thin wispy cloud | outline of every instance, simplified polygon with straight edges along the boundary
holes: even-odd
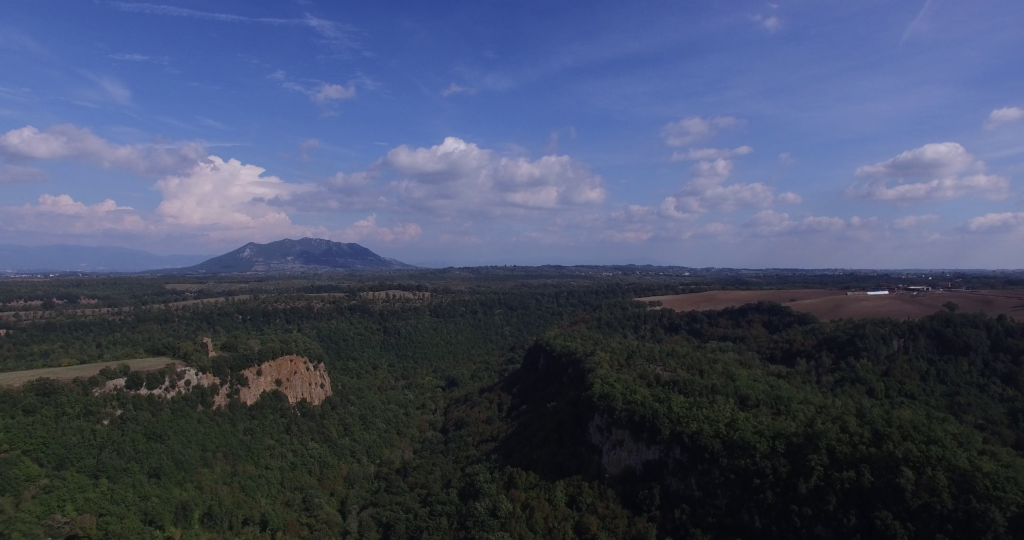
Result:
[[[476,93],[476,89],[472,87],[468,87],[460,85],[454,82],[453,82],[441,93],[442,97],[448,97],[452,95],[463,93],[471,95]]]
[[[109,58],[120,61],[134,62],[153,63],[165,65],[169,63],[169,58],[165,57],[158,57],[150,56],[134,53],[118,53],[109,55]]]
[[[778,31],[782,28],[782,20],[777,15],[770,15],[766,16],[758,14],[750,18],[752,21],[769,33],[774,33]]]
[[[905,30],[901,38],[900,43],[902,45],[907,41],[917,32],[923,27],[926,16],[932,4],[932,0],[926,0],[921,10],[915,18]]]
[[[255,17],[224,13],[209,12],[173,6],[143,3],[111,2],[113,6],[122,11],[155,15],[198,19],[234,23],[269,24],[267,25],[305,27],[313,30],[326,42],[339,48],[358,49],[358,44],[352,36],[354,28],[328,20],[319,18],[307,13],[301,18]]]
[[[123,106],[132,106],[132,92],[124,83],[117,79],[107,76],[97,74],[82,70],[79,72],[93,83],[93,87],[82,90],[82,95],[94,104],[105,102]]]

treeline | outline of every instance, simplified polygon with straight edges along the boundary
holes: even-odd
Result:
[[[919,321],[873,320],[824,323],[773,303],[683,315],[630,301],[664,285],[609,284],[537,284],[453,289],[442,303],[364,302],[354,295],[298,304],[281,295],[180,310],[135,311],[118,317],[25,323],[0,341],[2,369],[143,356],[170,355],[227,378],[258,362],[293,352],[327,364],[334,392],[321,406],[291,405],[276,391],[248,408],[238,401],[216,411],[202,390],[168,400],[121,393],[93,395],[90,382],[35,381],[17,389],[0,389],[0,538],[355,538],[376,539],[957,538],[1020,538],[1024,527],[1024,400],[1024,326],[1008,318],[945,312]],[[210,359],[198,353],[198,337],[211,336],[220,355]]]
[[[235,402],[223,410],[210,410],[208,397],[197,391],[169,401],[118,393],[93,396],[88,380],[66,385],[42,379],[15,390],[0,388],[0,538],[78,537],[107,538],[175,537],[186,538],[576,538],[653,538],[654,528],[615,503],[615,493],[598,482],[573,479],[550,483],[531,473],[495,467],[493,458],[462,435],[444,428],[449,405],[515,368],[533,336],[609,301],[631,296],[630,290],[613,286],[604,288],[493,292],[436,304],[380,306],[367,302],[290,306],[271,298],[177,311],[133,313],[120,318],[55,321],[21,325],[4,351],[6,365],[23,367],[38,354],[54,361],[65,355],[99,361],[134,355],[170,354],[225,376],[263,359],[296,352],[327,363],[335,395],[319,407],[289,406],[282,395],[270,395],[250,408]],[[222,354],[210,360],[197,354],[195,336],[211,335]]]
[[[528,353],[522,369],[498,386],[509,402],[508,429],[498,446],[507,463],[555,480],[569,477],[600,478],[609,473],[624,506],[657,524],[660,534],[674,537],[803,538],[1024,538],[1024,326],[1006,317],[942,313],[917,321],[875,320],[822,323],[778,305],[766,303],[721,311],[683,314],[614,304],[541,341]]]

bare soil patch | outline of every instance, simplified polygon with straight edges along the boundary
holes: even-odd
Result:
[[[1024,321],[1024,291],[940,291],[921,293],[900,293],[876,296],[860,295],[846,295],[845,291],[831,290],[773,290],[769,291],[712,291],[703,293],[639,298],[640,301],[661,301],[664,307],[680,311],[719,309],[762,301],[772,301],[788,306],[797,311],[810,313],[823,320],[850,319],[859,319],[876,317],[917,318],[929,315],[944,309],[943,304],[953,302],[959,305],[961,311],[970,313],[981,312],[991,316],[1005,314]]]
[[[164,357],[147,358],[85,364],[73,366],[54,368],[44,368],[0,373],[0,385],[13,386],[19,386],[30,380],[44,377],[69,381],[79,377],[88,377],[98,374],[100,370],[106,367],[115,368],[122,364],[126,364],[134,371],[151,371],[161,369],[169,363],[175,363],[183,367],[183,362]]]

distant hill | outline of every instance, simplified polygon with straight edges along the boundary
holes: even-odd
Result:
[[[39,272],[88,272],[92,273],[121,272],[138,272],[155,269],[180,267],[194,264],[208,257],[204,255],[174,255],[160,256],[144,251],[119,247],[103,246],[52,245],[42,246],[0,245],[0,272],[26,273]]]
[[[383,257],[356,243],[340,243],[322,239],[304,238],[299,240],[286,239],[265,244],[249,243],[238,249],[190,267],[175,269],[172,273],[199,273],[214,274],[260,272],[306,272],[342,269],[354,270],[412,268],[414,267],[393,259]],[[158,273],[171,273],[166,270]]]

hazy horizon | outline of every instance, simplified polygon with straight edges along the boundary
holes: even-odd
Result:
[[[825,4],[802,1],[719,3],[454,3],[435,6],[404,2],[345,5],[318,1],[225,3],[192,0],[153,2],[79,2],[63,0],[0,5],[0,244],[119,246],[165,255],[225,253],[247,243],[308,236],[359,243],[384,256],[421,266],[639,264],[741,268],[1024,269],[1024,201],[1019,178],[1024,171],[1024,4],[1007,0],[963,4],[940,0]]]

